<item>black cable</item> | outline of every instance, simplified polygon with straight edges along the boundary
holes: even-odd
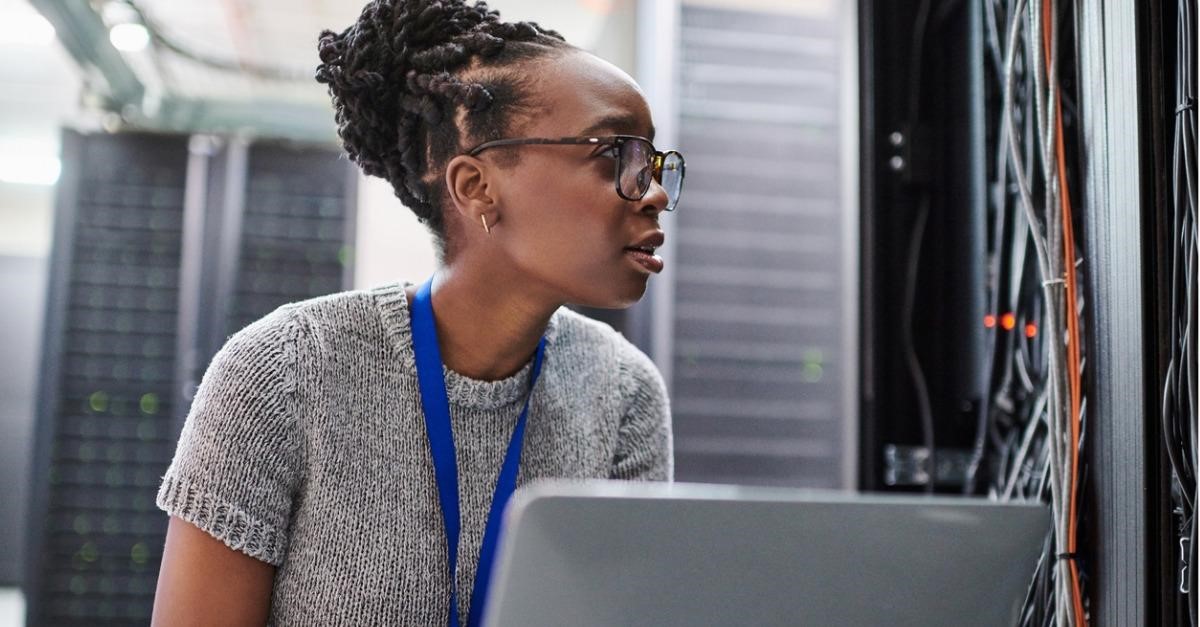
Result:
[[[1196,182],[1195,22],[1195,0],[1177,0],[1175,86],[1176,90],[1173,114],[1174,133],[1172,151],[1172,193],[1166,244],[1169,248],[1165,272],[1168,289],[1168,363],[1163,382],[1161,418],[1166,454],[1172,470],[1172,497],[1180,522],[1176,541],[1178,545],[1178,587],[1190,624],[1197,625],[1196,605],[1197,531],[1197,443],[1196,334],[1200,329],[1197,321]]]
[[[931,403],[927,384],[922,367],[916,353],[913,336],[913,319],[919,262],[923,239],[930,210],[930,199],[926,194],[921,203],[912,233],[912,238],[909,249],[906,275],[905,298],[901,323],[903,332],[904,350],[911,378],[917,398],[925,447],[928,452],[928,467],[929,479],[926,485],[926,492],[933,492],[936,486],[937,473],[935,437]]]
[[[915,127],[919,113],[922,75],[922,60],[925,41],[925,34],[929,24],[930,14],[932,4],[931,0],[923,0],[918,9],[914,24],[914,34],[911,44],[909,81],[912,88],[909,93],[908,114],[910,123]]]
[[[201,65],[217,70],[248,75],[258,79],[267,80],[295,82],[313,82],[313,71],[293,70],[246,61],[223,59],[193,50],[166,34],[165,30],[133,0],[122,0],[137,16],[139,20],[146,29],[154,42],[178,56]]]
[[[904,300],[902,307],[902,339],[906,362],[916,395],[921,424],[923,443],[927,453],[928,480],[924,490],[929,493],[936,491],[937,475],[937,459],[933,417],[927,382],[915,348],[913,322],[917,284],[917,275],[925,227],[929,216],[931,200],[929,190],[922,190],[919,205],[912,232],[906,269]],[[910,48],[909,81],[911,86],[907,111],[910,130],[917,127],[920,113],[922,82],[922,60],[924,55],[925,35],[929,26],[932,0],[921,0],[914,23],[914,33]],[[916,137],[910,137],[909,141],[916,141]]]

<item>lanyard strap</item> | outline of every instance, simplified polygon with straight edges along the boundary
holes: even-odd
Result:
[[[411,311],[414,350],[426,427],[430,445],[447,539],[450,587],[449,627],[459,627],[456,576],[460,521],[457,462],[450,417],[450,412],[431,299],[433,277],[418,289]],[[498,542],[503,511],[516,486],[525,426],[534,387],[538,378],[544,357],[546,342],[544,336],[539,342],[530,377],[530,391],[513,432],[497,482],[486,524],[472,596],[472,610],[468,618],[469,627],[478,627],[483,616],[494,555]]]

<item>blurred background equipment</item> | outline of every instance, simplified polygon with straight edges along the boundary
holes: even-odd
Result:
[[[355,180],[351,166],[332,148],[214,137],[132,133],[92,134],[66,133],[63,139],[63,174],[60,180],[36,428],[26,594],[29,624],[145,623],[149,618],[167,521],[154,503],[158,482],[170,459],[194,390],[210,358],[233,332],[284,303],[342,290],[351,283]]]
[[[653,355],[671,381],[677,478],[684,481],[842,489],[854,486],[857,455],[852,426],[856,424],[855,331],[857,312],[857,218],[844,184],[854,174],[854,108],[843,87],[853,78],[852,10],[835,3],[769,11],[683,3],[678,20],[677,145],[689,158],[688,187],[682,209],[670,217],[669,298],[653,302],[667,322],[656,330],[666,354]]]

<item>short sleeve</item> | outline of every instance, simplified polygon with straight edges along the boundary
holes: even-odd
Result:
[[[233,335],[211,362],[194,397],[172,460],[155,499],[161,509],[198,527],[230,547],[269,564],[280,566],[285,555],[292,498],[303,470],[302,440],[297,411],[297,354],[300,329],[295,312],[285,306]]]
[[[619,356],[619,378],[625,410],[620,424],[615,454],[610,474],[611,479],[669,481],[673,480],[673,441],[669,401],[663,377],[648,356],[622,338],[623,349]]]

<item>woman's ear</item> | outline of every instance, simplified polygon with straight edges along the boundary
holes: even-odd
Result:
[[[452,205],[467,223],[480,224],[482,215],[488,224],[494,224],[498,219],[497,211],[498,207],[497,188],[491,181],[492,165],[477,158],[466,155],[459,155],[450,160],[446,167],[446,183]]]

